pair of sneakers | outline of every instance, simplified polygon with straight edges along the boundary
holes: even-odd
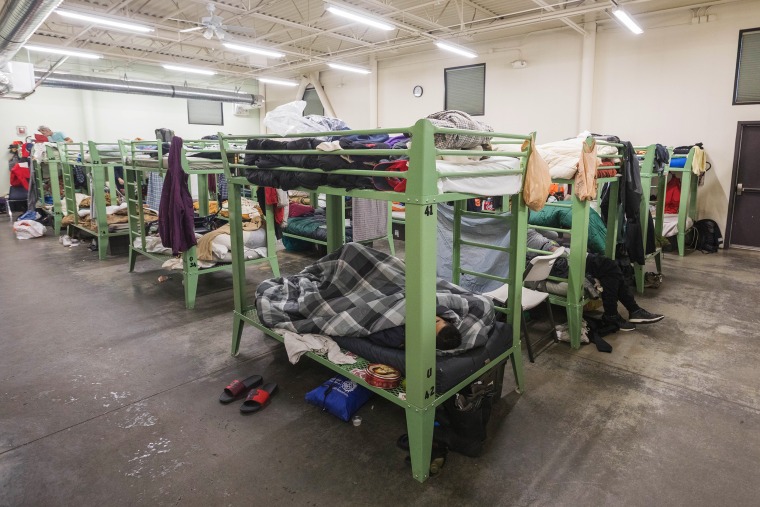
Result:
[[[629,313],[629,319],[626,321],[618,312],[613,316],[603,315],[602,320],[607,323],[611,323],[617,325],[621,331],[632,331],[636,329],[635,324],[652,323],[662,320],[665,316],[651,313],[639,307],[637,310]]]
[[[59,239],[59,243],[66,247],[70,247],[75,246],[80,244],[79,240],[75,238],[71,238],[70,236],[66,235],[62,235]]]

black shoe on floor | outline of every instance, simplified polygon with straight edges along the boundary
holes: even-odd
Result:
[[[664,317],[663,315],[653,314],[641,308],[629,314],[629,322],[636,323],[652,323],[657,322],[663,319]]]
[[[608,324],[613,324],[617,326],[622,332],[632,331],[636,329],[636,326],[630,322],[626,321],[620,314],[616,314],[613,316],[609,316],[605,314],[602,318],[603,323]]]

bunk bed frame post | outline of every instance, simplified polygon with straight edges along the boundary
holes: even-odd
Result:
[[[100,260],[106,260],[109,243],[109,235],[105,200],[106,168],[102,163],[96,143],[92,141],[88,141],[90,157],[90,170],[91,186],[90,190],[91,204],[91,210],[94,209],[96,214],[97,228],[98,256]],[[114,188],[110,188],[110,192],[113,198]],[[114,187],[112,181],[110,187]],[[104,195],[100,198],[101,193]],[[82,157],[84,160],[84,153]]]
[[[527,244],[528,212],[521,190],[519,194],[511,195],[510,251],[509,261],[508,314],[508,322],[512,327],[513,348],[512,359],[513,372],[517,383],[517,389],[520,394],[525,392],[521,337],[522,309],[522,284],[525,268],[525,261],[527,254]],[[531,152],[529,148],[528,154],[523,163],[526,167],[522,167],[524,175]],[[532,134],[531,144],[535,142],[535,134]]]
[[[437,205],[429,197],[437,194],[437,171],[435,163],[434,127],[428,120],[419,120],[412,129],[412,137],[418,141],[413,144],[410,152],[409,175],[407,188],[406,216],[407,236],[405,245],[407,318],[406,323],[406,334],[409,338],[406,343],[407,404],[406,413],[413,475],[415,479],[421,482],[427,479],[429,474],[435,412],[436,361],[435,350],[435,298],[424,296],[435,294],[436,280],[436,263],[428,260],[437,258]]]
[[[696,150],[693,146],[687,155],[684,167],[676,171],[671,168],[670,172],[680,172],[681,174],[681,195],[678,212],[677,239],[679,257],[685,255],[685,241],[687,217],[691,217],[694,221],[696,218],[696,207],[697,179],[693,177],[692,170],[693,159]]]
[[[651,180],[659,175],[654,172],[656,147],[655,145],[650,145],[645,148],[646,152],[644,159],[640,164],[641,169],[640,175],[644,192],[641,199],[640,208],[640,225],[642,233],[643,248],[646,253],[649,225],[650,210]],[[637,292],[644,293],[645,271],[645,265],[634,264],[634,273]],[[657,273],[662,273],[661,265],[662,251],[661,247],[655,247],[655,251],[649,255],[645,255],[645,259],[654,257]],[[664,188],[661,181],[658,181],[658,210],[665,197]],[[658,220],[660,223],[659,233],[655,224],[655,239],[661,234],[662,226],[662,216],[658,214]],[[664,202],[661,207],[664,209]]]
[[[236,232],[242,229],[242,221],[241,186],[233,182],[225,161],[225,172],[228,178],[228,199],[229,223],[231,230],[231,245],[233,254],[232,259],[233,293],[234,308],[233,317],[233,333],[231,353],[234,357],[238,355],[244,323],[242,316],[242,310],[248,307],[248,302],[246,291],[244,258],[236,253],[243,251],[243,235]],[[224,149],[226,142],[220,138],[224,160],[226,156]]]
[[[342,247],[345,242],[345,198],[340,195],[327,194],[326,197],[326,212],[327,234],[327,252],[330,253]]]
[[[47,145],[46,148],[51,189],[51,194],[53,202],[54,232],[56,236],[60,235],[61,224],[63,215],[61,204],[61,188],[59,180],[59,173],[60,155],[58,151],[51,146]],[[43,204],[44,202],[44,191],[43,193]]]

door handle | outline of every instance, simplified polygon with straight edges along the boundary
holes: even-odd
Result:
[[[744,188],[742,183],[737,183],[736,190],[736,194],[737,196],[742,195],[743,192],[760,192],[760,188],[755,188],[745,187]]]

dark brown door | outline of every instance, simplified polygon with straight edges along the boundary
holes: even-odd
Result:
[[[728,246],[741,247],[747,247],[760,249],[760,122],[739,122],[735,156],[732,195],[731,204],[729,209],[728,228],[726,241]]]

